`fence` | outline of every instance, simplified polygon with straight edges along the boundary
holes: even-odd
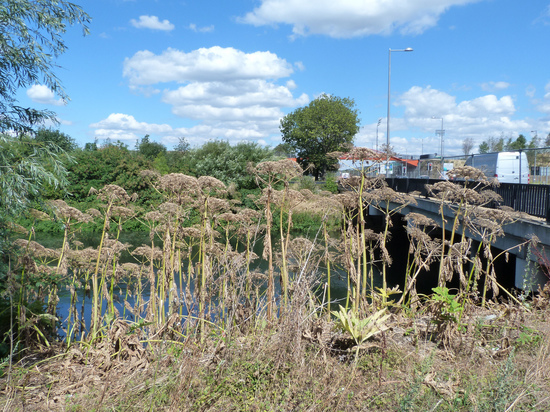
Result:
[[[547,223],[550,223],[550,185],[536,184],[520,184],[504,183],[499,186],[492,189],[502,197],[502,201],[497,204],[507,206],[517,211],[526,213],[533,216],[545,218]],[[396,191],[400,192],[409,193],[416,191],[423,196],[428,196],[428,192],[426,188],[426,184],[434,184],[442,180],[439,179],[396,177],[386,179],[389,186]],[[475,182],[472,182],[470,187],[474,188]],[[496,204],[488,206],[498,206]]]

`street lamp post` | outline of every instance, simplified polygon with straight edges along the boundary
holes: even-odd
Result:
[[[387,154],[386,157],[386,178],[388,178],[389,159],[390,137],[390,107],[391,85],[391,52],[411,52],[414,50],[411,48],[407,48],[405,49],[389,49],[388,58],[388,87],[387,110],[387,123],[386,146],[386,150]]]
[[[379,128],[382,118],[379,118],[378,120],[376,132],[376,151],[378,152],[379,147],[378,144],[378,132]]]

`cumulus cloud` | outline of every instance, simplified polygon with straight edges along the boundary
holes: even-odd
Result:
[[[188,52],[169,48],[159,55],[148,51],[140,51],[124,61],[123,75],[128,79],[130,88],[136,92],[143,93],[149,96],[159,91],[156,86],[161,83],[167,84],[162,92],[161,101],[172,107],[172,112],[179,117],[199,122],[196,126],[179,132],[196,139],[222,138],[233,140],[267,139],[278,132],[279,119],[284,116],[282,108],[302,106],[309,102],[309,97],[304,93],[295,98],[292,91],[297,89],[298,85],[290,79],[279,81],[290,76],[293,72],[293,65],[273,53],[260,51],[248,53],[229,47],[225,48],[216,46],[209,48],[203,48]]]
[[[387,35],[397,30],[402,34],[419,34],[436,25],[441,14],[451,7],[463,5],[476,2],[481,0],[397,0],[393,1],[381,0],[343,0],[336,2],[332,0],[303,1],[298,0],[262,0],[260,5],[240,19],[241,22],[251,24],[255,26],[285,24],[292,25],[294,36],[302,36],[310,34],[322,34],[337,38],[348,38],[379,34]]]
[[[107,118],[96,123],[91,124],[90,127],[95,129],[95,136],[101,139],[105,139],[109,138],[115,140],[134,140],[148,134],[163,135],[171,133],[173,129],[169,124],[154,124],[137,121],[133,116],[120,113],[112,113]]]
[[[137,52],[133,57],[124,59],[123,76],[128,78],[131,85],[148,85],[169,82],[212,81],[228,81],[246,79],[276,79],[289,76],[293,71],[292,66],[285,60],[270,52],[262,52],[246,53],[231,47],[225,48],[216,46],[209,48],[201,48],[188,53],[170,48],[158,55],[146,50]]]
[[[401,118],[397,115],[391,119],[392,133],[391,141],[397,151],[403,153],[407,149],[407,145],[399,143],[399,130],[414,130],[417,135],[423,136],[425,153],[438,152],[437,148],[440,144],[433,144],[435,130],[441,128],[441,117],[444,121],[445,137],[445,155],[461,153],[461,144],[464,139],[470,137],[478,144],[489,136],[501,134],[514,137],[526,130],[530,130],[531,125],[527,121],[513,119],[516,109],[514,101],[511,96],[498,97],[492,94],[485,95],[469,100],[457,101],[456,97],[445,92],[427,87],[414,86],[395,100],[395,105],[404,107],[404,114]],[[418,136],[415,144],[418,150]],[[372,131],[368,140],[372,140]]]
[[[429,86],[425,88],[414,86],[402,95],[396,100],[396,104],[405,107],[405,112],[408,117],[431,117],[440,113],[447,113],[455,109],[456,105],[456,98],[444,92],[434,89]]]
[[[509,96],[505,96],[499,99],[494,95],[487,95],[485,96],[479,97],[469,101],[462,101],[457,107],[458,114],[467,117],[475,117],[486,116],[488,117],[496,115],[501,116],[512,116],[516,110],[512,98]]]
[[[228,120],[246,118],[266,118],[281,117],[280,107],[286,107],[299,105],[308,101],[308,96],[302,95],[300,99],[295,100],[287,86],[281,86],[261,80],[242,80],[230,83],[218,82],[193,83],[172,91],[166,91],[163,98],[164,102],[173,105],[174,113],[182,117],[187,117],[195,119],[215,118]]]
[[[61,99],[57,99],[54,93],[50,88],[45,85],[34,85],[26,91],[27,96],[34,102],[43,104],[59,106],[64,105],[66,102]]]
[[[516,110],[511,96],[504,96],[500,99],[493,95],[482,96],[468,101],[463,101],[457,104],[456,97],[430,87],[425,88],[414,86],[397,99],[396,104],[405,107],[405,115],[411,118],[430,118],[434,116],[440,117],[452,113],[465,117],[471,117],[478,118],[483,117],[506,116],[513,115]]]
[[[154,30],[167,31],[171,31],[175,28],[174,24],[170,23],[169,20],[164,20],[160,21],[158,17],[154,16],[143,15],[139,17],[139,20],[133,19],[129,22],[135,27],[140,29],[144,28]]]

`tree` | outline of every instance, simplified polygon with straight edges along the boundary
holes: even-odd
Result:
[[[237,190],[245,189],[250,190],[258,188],[254,177],[248,170],[250,164],[255,165],[271,157],[271,149],[262,146],[254,142],[242,142],[232,147],[227,141],[216,140],[207,142],[201,147],[191,150],[188,154],[188,158],[190,173],[198,177],[203,176],[209,176],[217,178],[227,185],[234,184]]]
[[[152,168],[152,162],[140,154],[130,151],[124,144],[117,142],[92,150],[83,150],[74,152],[75,162],[69,165],[69,184],[68,189],[75,202],[85,202],[91,188],[100,189],[107,184],[115,184],[125,188],[130,193],[138,193],[140,202],[146,201],[149,195],[149,186],[140,175],[141,170]]]
[[[512,142],[510,137],[505,147],[507,151],[508,150],[519,150],[527,148],[527,141],[524,135],[520,134],[516,140]]]
[[[273,150],[273,154],[275,157],[279,157],[288,158],[295,157],[294,152],[293,146],[287,143],[279,143]]]
[[[34,141],[26,136],[17,138],[7,135],[0,134],[0,226],[4,225],[6,221],[10,220],[24,212],[32,200],[40,196],[43,188],[47,185],[56,188],[64,186],[68,183],[64,156],[65,152],[58,147]]]
[[[35,135],[35,139],[37,142],[48,143],[52,143],[60,148],[66,152],[71,152],[77,149],[78,146],[73,138],[64,133],[57,130],[52,129],[40,128]]]
[[[298,161],[307,173],[314,174],[316,181],[329,170],[335,170],[337,163],[337,159],[326,156],[329,152],[349,150],[356,134],[359,130],[359,123],[358,112],[355,108],[355,103],[353,99],[322,94],[307,106],[298,109],[281,118],[280,127],[283,142],[291,145],[295,152]],[[309,165],[313,166],[312,170],[308,170]]]
[[[462,143],[462,148],[465,156],[468,156],[472,150],[474,146],[474,142],[472,138],[470,137],[465,139],[464,139]]]
[[[181,153],[185,153],[189,151],[190,147],[190,144],[185,137],[179,137],[178,139],[178,143],[174,148],[174,150]]]
[[[54,73],[55,59],[67,49],[62,37],[68,25],[80,24],[84,30],[84,34],[88,33],[87,25],[91,18],[75,4],[62,0],[55,1],[41,0],[4,0],[0,6],[0,48],[2,57],[0,61],[0,119],[0,132],[11,131],[30,133],[35,125],[41,124],[46,120],[56,121],[55,114],[48,110],[38,110],[19,106],[16,96],[18,90],[36,84],[43,84],[63,100],[69,100],[59,80]]]
[[[479,152],[482,153],[499,152],[504,150],[504,137],[497,138],[493,136],[491,136],[485,141],[480,144],[479,148]]]
[[[485,141],[479,145],[479,153],[483,154],[485,153],[489,153],[490,149],[489,144]]]
[[[137,145],[139,153],[143,155],[146,159],[153,160],[158,156],[166,153],[166,147],[160,143],[155,142],[150,140],[147,134],[140,142],[139,140]]]

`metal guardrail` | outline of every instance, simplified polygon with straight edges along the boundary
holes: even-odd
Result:
[[[509,183],[503,183],[498,187],[491,189],[502,197],[502,201],[497,204],[510,207],[517,211],[526,213],[530,215],[546,219],[546,223],[550,223],[550,185],[517,184]],[[428,196],[428,192],[426,188],[426,184],[434,184],[442,180],[436,179],[404,178],[393,177],[385,180],[391,188],[396,191],[406,193],[410,193],[415,191],[419,192],[421,196]],[[476,183],[472,182],[472,189]]]

